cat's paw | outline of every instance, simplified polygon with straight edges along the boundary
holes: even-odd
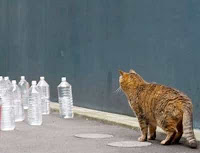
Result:
[[[163,142],[162,140],[160,144],[165,145],[169,145],[171,143],[169,141],[165,140],[163,140]]]
[[[148,140],[155,140],[156,138],[156,131],[153,135],[149,135],[148,138]]]
[[[143,142],[147,140],[145,136],[142,136],[138,138],[138,141]]]
[[[157,138],[154,136],[148,136],[148,140],[155,140]]]

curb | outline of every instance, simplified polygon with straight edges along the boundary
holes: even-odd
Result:
[[[139,130],[139,125],[137,119],[137,118],[124,115],[111,113],[100,111],[90,109],[74,106],[73,109],[74,115],[77,116],[85,117],[91,119],[101,121],[105,123],[119,125],[127,127],[135,130]],[[59,104],[54,102],[51,102],[50,105],[52,111],[55,112],[59,112]],[[195,136],[198,141],[200,141],[200,130],[194,129]],[[161,128],[157,128],[157,132],[161,133],[162,134],[164,133]],[[183,136],[184,138],[184,135]]]

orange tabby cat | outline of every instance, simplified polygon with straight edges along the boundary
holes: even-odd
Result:
[[[141,131],[141,137],[138,138],[139,141],[147,141],[147,135],[149,140],[156,139],[156,127],[158,126],[162,128],[166,132],[167,136],[166,136],[165,140],[161,141],[161,144],[165,145],[173,143],[178,143],[182,136],[184,131],[188,145],[192,148],[197,148],[197,143],[194,134],[193,130],[192,107],[192,103],[190,99],[185,95],[181,92],[175,89],[162,85],[154,83],[149,83],[143,80],[143,78],[133,70],[128,73],[120,71],[120,77],[119,79],[120,87],[125,94],[132,109],[135,112],[138,119]],[[149,130],[149,136],[148,134]]]

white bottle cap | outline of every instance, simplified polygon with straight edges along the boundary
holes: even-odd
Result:
[[[9,80],[9,77],[7,75],[5,78],[4,76],[4,80]]]
[[[66,80],[66,77],[62,77],[61,80],[63,82],[67,81]]]
[[[40,80],[45,80],[45,78],[46,77],[42,76],[41,75]]]
[[[25,80],[25,76],[21,76],[21,80]]]
[[[36,81],[32,81],[32,85],[36,85],[38,83]]]
[[[3,78],[4,77],[0,76],[0,80],[3,80]]]
[[[12,80],[12,84],[16,84],[16,80]]]

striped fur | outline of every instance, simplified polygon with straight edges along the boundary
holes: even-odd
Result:
[[[192,109],[192,103],[189,97],[177,90],[166,86],[154,83],[149,83],[145,81],[142,77],[133,70],[128,73],[120,71],[120,76],[119,80],[120,86],[127,98],[130,106],[135,113],[138,119],[140,125],[141,131],[141,137],[138,138],[139,141],[146,141],[148,135],[148,139],[156,139],[156,127],[159,126],[165,131],[167,135],[165,139],[160,143],[164,145],[174,143],[178,143],[184,132],[188,145],[192,148],[197,148],[197,143],[194,134],[193,130]]]

